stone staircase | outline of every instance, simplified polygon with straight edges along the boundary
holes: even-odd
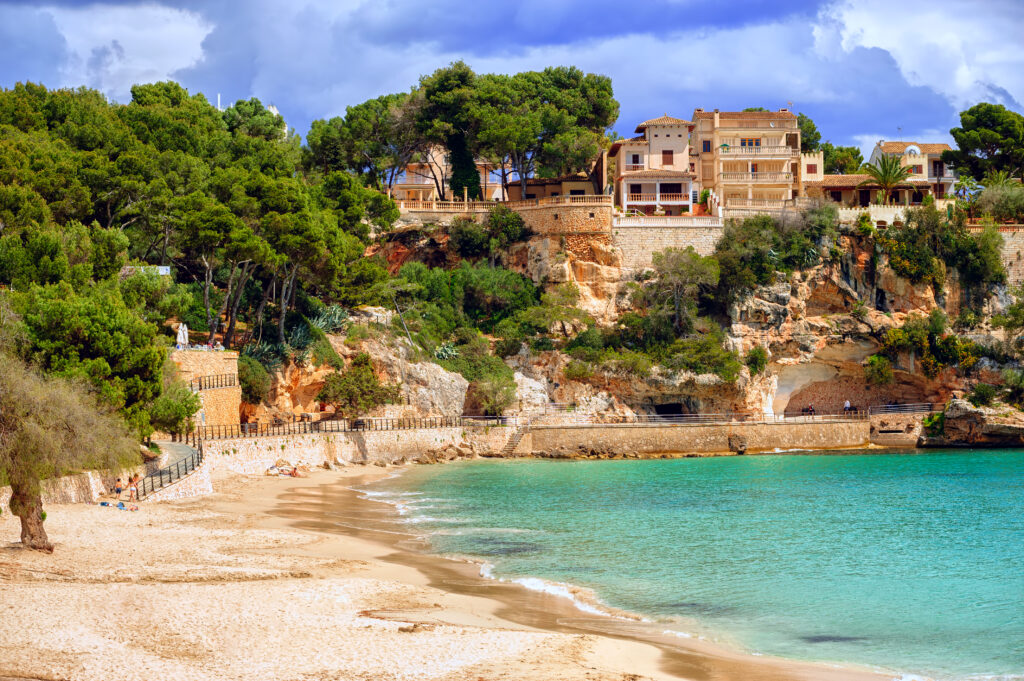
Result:
[[[522,425],[517,427],[501,450],[501,456],[504,458],[511,457],[519,443],[529,429],[529,425]]]

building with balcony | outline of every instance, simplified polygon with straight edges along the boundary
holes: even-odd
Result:
[[[914,203],[913,194],[922,183],[928,185],[928,192],[938,199],[946,198],[954,194],[955,177],[950,168],[941,159],[941,152],[952,149],[948,144],[938,143],[896,142],[880,140],[873,149],[868,162],[875,165],[882,156],[895,156],[900,158],[902,165],[911,168],[910,182],[913,186],[899,190],[911,192],[909,199],[901,194],[895,197],[895,203]]]
[[[639,136],[614,142],[608,152],[609,164],[615,163],[614,188],[615,203],[625,212],[648,215],[659,214],[674,216],[690,213],[694,202],[695,178],[690,155],[690,134],[694,125],[689,121],[666,115],[640,123],[635,131]]]
[[[522,183],[517,180],[511,180],[506,183],[506,195],[509,201],[515,201],[525,199],[539,199],[560,196],[578,196],[599,194],[601,185],[600,181],[595,184],[595,178],[593,173],[580,172],[575,174],[554,178],[531,178],[527,180],[525,196],[522,190]],[[595,169],[599,168],[601,164],[596,164]]]
[[[824,175],[822,179],[805,183],[805,189],[809,197],[829,200],[846,208],[869,207],[880,203],[880,187],[872,182],[871,176],[866,174],[850,174],[846,175]],[[939,199],[944,197],[934,194],[934,187],[928,179],[911,177],[894,189],[890,197],[890,204],[902,206],[916,206],[923,202],[925,196],[932,195]]]
[[[432,147],[426,151],[421,153],[407,165],[389,192],[393,199],[400,201],[420,201],[461,200],[462,196],[452,196],[448,185],[451,175],[451,167],[446,149],[439,147]],[[481,192],[483,200],[491,201],[504,200],[504,196],[500,179],[496,179],[496,173],[500,172],[500,167],[494,163],[483,159],[477,159],[476,164],[480,177]]]
[[[771,112],[726,112],[696,108],[693,114],[690,161],[699,187],[713,191],[724,208],[780,208],[801,195],[805,174],[819,177],[823,164],[820,154],[801,155],[800,134],[796,115],[787,109]]]

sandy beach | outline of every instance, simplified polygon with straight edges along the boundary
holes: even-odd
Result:
[[[414,535],[395,530],[393,508],[362,498],[350,488],[393,473],[394,469],[353,467],[337,471],[319,471],[304,479],[237,477],[215,480],[215,496],[143,505],[137,513],[86,505],[48,506],[47,530],[57,549],[52,556],[23,550],[17,542],[18,522],[7,513],[0,518],[0,679],[351,679],[589,680],[694,679],[863,681],[888,678],[871,672],[747,655],[694,639],[660,640],[635,623],[585,613],[563,598],[480,577],[477,565],[425,555]]]

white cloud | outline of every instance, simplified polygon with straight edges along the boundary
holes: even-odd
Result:
[[[883,49],[891,55],[909,84],[926,86],[948,98],[957,107],[964,108],[983,100],[1010,102],[1007,94],[1019,103],[1024,101],[1024,52],[1020,48],[1019,40],[1024,30],[1024,3],[1017,1],[980,3],[975,0],[947,0],[943,2],[928,0],[841,0],[822,12],[816,30],[816,43],[820,51],[828,51],[830,38],[838,37],[841,48],[848,52],[860,47]]]
[[[168,79],[174,71],[196,64],[202,57],[202,40],[214,28],[193,12],[154,5],[127,6],[98,4],[80,8],[66,7],[46,7],[67,43],[68,58],[61,70],[62,84],[68,86],[88,85],[122,101],[130,97],[130,85]]]

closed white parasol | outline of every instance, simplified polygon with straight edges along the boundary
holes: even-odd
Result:
[[[188,329],[187,325],[185,323],[181,323],[178,328],[176,342],[181,347],[187,347],[189,342]]]

